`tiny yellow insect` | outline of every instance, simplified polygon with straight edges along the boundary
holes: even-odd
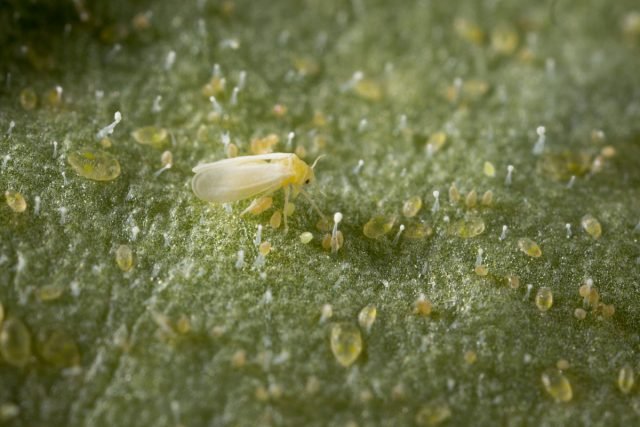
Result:
[[[270,195],[280,189],[284,189],[284,207],[289,203],[289,197],[294,198],[301,194],[308,199],[315,210],[323,217],[325,217],[302,187],[315,181],[314,168],[319,158],[310,166],[293,153],[270,153],[257,155],[235,157],[199,165],[193,168],[195,175],[192,181],[192,189],[196,196],[205,201],[213,203],[226,203],[243,200],[254,197]],[[288,229],[287,222],[287,212],[285,208],[283,217],[285,233]]]

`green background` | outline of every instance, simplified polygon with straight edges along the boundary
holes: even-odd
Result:
[[[7,315],[22,318],[36,343],[38,332],[52,327],[68,331],[80,349],[80,369],[59,369],[45,362],[37,351],[23,369],[0,362],[0,404],[16,404],[20,413],[1,422],[14,426],[412,425],[424,404],[445,401],[451,411],[448,425],[632,425],[640,422],[640,398],[636,389],[624,396],[615,385],[620,366],[638,364],[640,236],[634,229],[640,218],[640,35],[624,32],[623,19],[639,7],[635,1],[368,1],[364,0],[234,1],[232,13],[219,1],[86,2],[87,20],[80,20],[82,2],[13,0],[0,5],[0,190],[20,191],[28,202],[27,212],[17,214],[0,205],[0,299]],[[293,145],[306,147],[309,163],[319,154],[327,155],[316,168],[317,185],[309,190],[323,212],[343,212],[344,247],[335,255],[322,250],[316,215],[299,199],[288,234],[265,227],[263,238],[275,246],[260,271],[251,267],[257,254],[253,241],[258,223],[267,225],[270,214],[239,218],[247,202],[234,204],[232,213],[198,200],[189,189],[193,165],[226,157],[220,136],[225,130],[245,155],[251,139],[276,132],[281,138],[276,151],[286,151],[287,133],[296,132]],[[124,117],[110,138],[123,173],[111,182],[95,182],[76,175],[67,162],[68,154],[85,146],[100,148],[95,133],[112,121],[115,110]],[[392,241],[398,229],[375,241],[364,237],[362,227],[375,214],[399,214],[403,201],[417,194],[426,202],[417,217],[435,229],[431,239]],[[331,353],[328,337],[334,321],[356,322],[360,308],[374,303],[379,314],[369,333],[363,331],[364,351],[352,367],[342,368]],[[447,192],[454,181],[461,192],[493,190],[493,207],[475,209],[487,226],[483,234],[465,240],[450,232],[450,224],[465,218],[465,204],[450,205]],[[129,133],[148,124],[169,129],[174,166],[157,177],[162,150],[136,143]],[[564,358],[575,397],[569,403],[557,403],[543,390],[540,375]],[[583,304],[577,288],[591,277],[604,302],[615,305],[615,316],[606,320],[591,311],[581,322],[572,313]],[[586,170],[568,190],[565,157],[587,156],[589,165],[606,144],[617,151],[598,171]],[[211,104],[201,91],[217,62],[228,85],[220,100],[226,118],[210,120]],[[463,95],[452,102],[444,94],[456,79],[485,81],[489,90],[481,96]],[[494,51],[490,37],[501,27],[518,34],[518,47],[507,55]],[[346,85],[358,70],[382,92],[372,101]],[[126,243],[134,250],[135,268],[124,274],[115,263],[115,248]],[[456,18],[478,25],[486,37],[476,44],[456,31]],[[553,289],[554,307],[542,314],[532,300],[542,285]],[[516,248],[519,237],[533,238],[544,251],[541,258],[529,258]],[[602,223],[602,238],[595,240],[580,228],[580,218],[592,214]],[[42,105],[42,93],[56,85],[63,87],[63,105],[53,108]],[[424,149],[430,133],[445,131],[448,142],[430,157]],[[63,287],[63,296],[47,303],[37,298],[37,290],[47,284]],[[22,109],[19,92],[32,87],[41,99],[33,111]],[[412,306],[421,293],[434,304],[431,317],[416,316]],[[546,126],[545,155],[532,154],[539,125]],[[472,272],[480,247],[491,275],[482,278]],[[248,77],[235,106],[229,97],[242,69]],[[149,29],[135,29],[133,16],[151,11]],[[509,273],[521,276],[521,288],[511,290],[501,279]],[[496,165],[496,178],[482,174],[485,160]],[[297,237],[304,231],[313,231],[315,240],[304,246]],[[176,324],[185,315],[192,330],[178,334]],[[247,266],[236,270],[236,252],[244,249]],[[322,305],[332,305],[333,318],[320,320]],[[433,215],[433,190],[440,190],[440,210]],[[318,67],[310,73],[295,66],[301,59]],[[466,351],[477,352],[477,363],[469,365],[463,360]],[[243,367],[231,364],[239,350],[247,356]],[[275,103],[288,107],[284,118],[272,114]],[[506,168],[514,165],[513,184],[505,187]],[[172,68],[164,68],[169,51],[177,52]],[[320,111],[328,122],[320,127],[312,119]],[[171,325],[164,333],[157,319],[164,315]],[[156,96],[162,96],[160,112],[151,111]],[[593,130],[603,130],[604,140],[592,139]],[[503,224],[510,228],[506,240],[499,239]],[[565,223],[572,224],[572,236],[567,239]]]

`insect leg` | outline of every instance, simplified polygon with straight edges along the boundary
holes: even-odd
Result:
[[[287,216],[287,206],[289,202],[290,185],[286,185],[284,189],[284,206],[283,211],[284,227],[284,231],[285,235],[288,231]]]
[[[264,195],[253,200],[249,206],[239,215],[244,216],[245,214],[250,213],[254,215],[258,215],[271,207],[272,203],[272,198],[267,195]]]
[[[315,203],[311,198],[308,193],[301,188],[300,187],[300,192],[305,198],[312,206],[322,219],[325,219],[325,216]]]

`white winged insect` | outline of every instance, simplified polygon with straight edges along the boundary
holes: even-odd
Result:
[[[205,201],[213,203],[228,203],[248,199],[254,197],[270,195],[280,189],[284,189],[285,208],[290,198],[294,198],[300,193],[305,196],[320,215],[325,217],[302,188],[315,180],[314,169],[316,162],[310,166],[292,153],[271,153],[258,155],[236,157],[199,165],[193,168],[195,175],[192,181],[192,189],[196,196]],[[286,232],[288,228],[287,223],[287,209],[283,209],[284,213],[284,227]]]

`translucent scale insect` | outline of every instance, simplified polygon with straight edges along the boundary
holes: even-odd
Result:
[[[322,213],[313,202],[303,188],[315,180],[314,168],[319,158],[310,166],[292,153],[272,153],[257,155],[236,157],[199,165],[193,168],[195,175],[192,181],[192,189],[196,196],[205,201],[213,203],[228,203],[271,194],[282,188],[284,192],[284,206],[288,205],[290,198],[294,198],[301,194],[308,199],[315,210],[323,217]],[[287,231],[287,210],[283,209],[283,216],[285,232]]]

